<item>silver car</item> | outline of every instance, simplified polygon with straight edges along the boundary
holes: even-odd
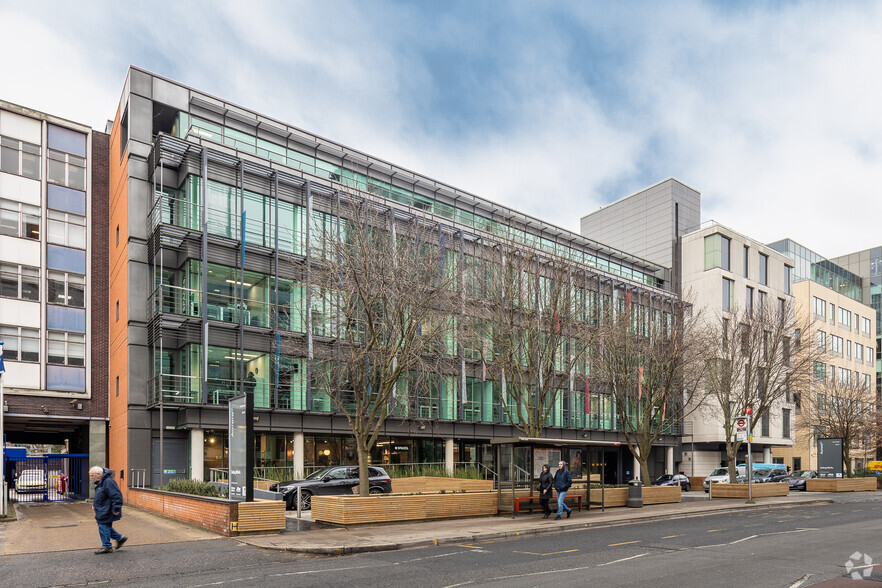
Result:
[[[729,472],[728,468],[717,468],[704,478],[703,487],[705,493],[709,492],[709,487],[710,483],[729,483]]]

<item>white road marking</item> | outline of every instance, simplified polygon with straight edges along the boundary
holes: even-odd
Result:
[[[730,543],[730,545],[736,544],[747,540],[752,539],[757,537],[757,535],[751,535],[751,536],[736,540]]]
[[[798,588],[803,584],[810,578],[812,574],[806,574],[801,578],[794,583],[789,586],[789,588]]]
[[[648,555],[650,553],[639,554],[634,556],[628,557],[597,565],[596,567],[600,567],[613,564],[635,559]]]

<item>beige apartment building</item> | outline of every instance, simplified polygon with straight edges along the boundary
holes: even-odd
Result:
[[[793,446],[773,447],[773,458],[795,470],[817,468],[817,438],[828,434],[815,428],[816,420],[811,416],[817,408],[836,403],[836,385],[856,385],[865,393],[867,406],[874,408],[875,398],[875,353],[876,331],[875,310],[859,301],[811,280],[806,279],[793,285],[793,293],[798,311],[813,317],[811,338],[807,343],[816,345],[823,354],[815,363],[809,390],[799,390],[795,396],[795,433]],[[874,449],[867,439],[858,439],[852,446],[852,466],[863,467],[874,455]]]

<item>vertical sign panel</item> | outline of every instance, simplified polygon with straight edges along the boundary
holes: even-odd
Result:
[[[229,499],[237,501],[253,501],[253,396],[247,394],[231,398],[228,403],[229,411]]]
[[[818,472],[819,478],[843,478],[843,459],[842,438],[819,438],[817,442],[818,446]]]

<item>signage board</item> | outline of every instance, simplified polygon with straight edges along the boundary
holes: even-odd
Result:
[[[561,460],[561,450],[557,448],[533,448],[533,474],[534,478],[538,478],[542,470],[542,465],[549,465],[550,472],[553,474],[557,470],[559,461]]]
[[[253,395],[246,394],[230,398],[228,403],[229,415],[229,459],[228,463],[229,493],[229,499],[236,501],[253,501]]]
[[[882,471],[882,461],[869,461],[868,464],[868,469],[875,471]]]
[[[819,438],[817,442],[818,460],[818,474],[819,478],[843,478],[843,459],[842,438]]]

